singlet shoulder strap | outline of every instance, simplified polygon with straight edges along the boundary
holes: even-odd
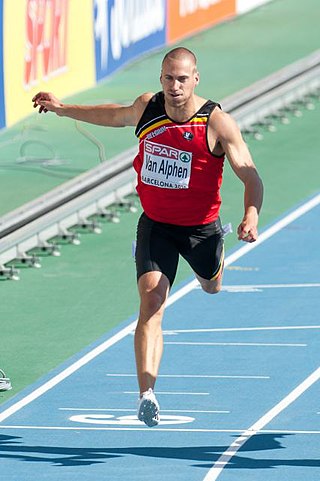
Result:
[[[151,98],[146,107],[136,127],[135,134],[138,138],[142,131],[154,123],[158,122],[167,117],[164,106],[164,96],[163,92],[158,92]]]
[[[139,138],[140,134],[153,125],[161,123],[167,119],[169,122],[169,118],[167,115],[165,110],[164,99],[164,95],[162,91],[157,93],[151,98],[146,107],[136,127],[135,131],[135,135]],[[203,105],[195,114],[192,118],[197,118],[209,117],[212,111],[217,107],[221,109],[221,107],[219,103],[208,100]]]
[[[221,105],[218,103],[211,100],[207,100],[207,101],[199,110],[195,115],[195,117],[202,117],[207,116],[209,117],[212,111],[217,107],[222,110]]]

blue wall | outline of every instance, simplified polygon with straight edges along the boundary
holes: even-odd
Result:
[[[108,76],[116,70],[133,59],[166,43],[166,0],[158,0],[152,3],[149,1],[133,2],[129,0],[94,0],[94,26],[95,46],[96,68],[96,79],[99,80]]]

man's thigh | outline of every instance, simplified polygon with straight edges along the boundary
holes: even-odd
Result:
[[[205,280],[213,280],[221,276],[224,260],[224,243],[222,227],[219,219],[213,223],[195,227],[192,233],[190,231],[189,241],[189,245],[182,250],[181,254],[187,261],[197,276]]]
[[[163,273],[169,280],[171,287],[174,281],[177,269],[179,257],[179,253],[173,240],[166,229],[166,225],[156,222],[149,218],[143,213],[139,220],[137,230],[136,258],[137,280],[144,274],[148,272],[158,271]]]

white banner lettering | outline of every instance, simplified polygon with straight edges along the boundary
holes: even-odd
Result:
[[[191,174],[192,157],[192,153],[173,148],[168,146],[147,141],[144,142],[144,159],[141,174],[141,178],[142,182],[159,188],[180,189],[184,189],[188,188]]]

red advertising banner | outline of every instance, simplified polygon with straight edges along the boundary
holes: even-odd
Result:
[[[194,34],[226,19],[234,16],[236,12],[236,0],[167,0],[167,42],[170,44],[190,35]]]
[[[6,111],[6,126],[10,126],[31,113],[31,100],[34,93],[40,90],[53,90],[58,97],[63,97],[93,86],[95,82],[95,72],[93,42],[93,32],[94,28],[93,17],[93,0],[37,0],[5,0],[3,14],[3,46],[4,68],[4,92]]]
[[[69,4],[68,0],[56,0],[52,1],[42,0],[27,0],[26,9],[26,43],[24,83],[27,88],[39,82],[42,78],[47,79],[53,76],[63,69],[67,68],[66,58],[67,44],[68,8]],[[37,65],[41,62],[41,66]]]

